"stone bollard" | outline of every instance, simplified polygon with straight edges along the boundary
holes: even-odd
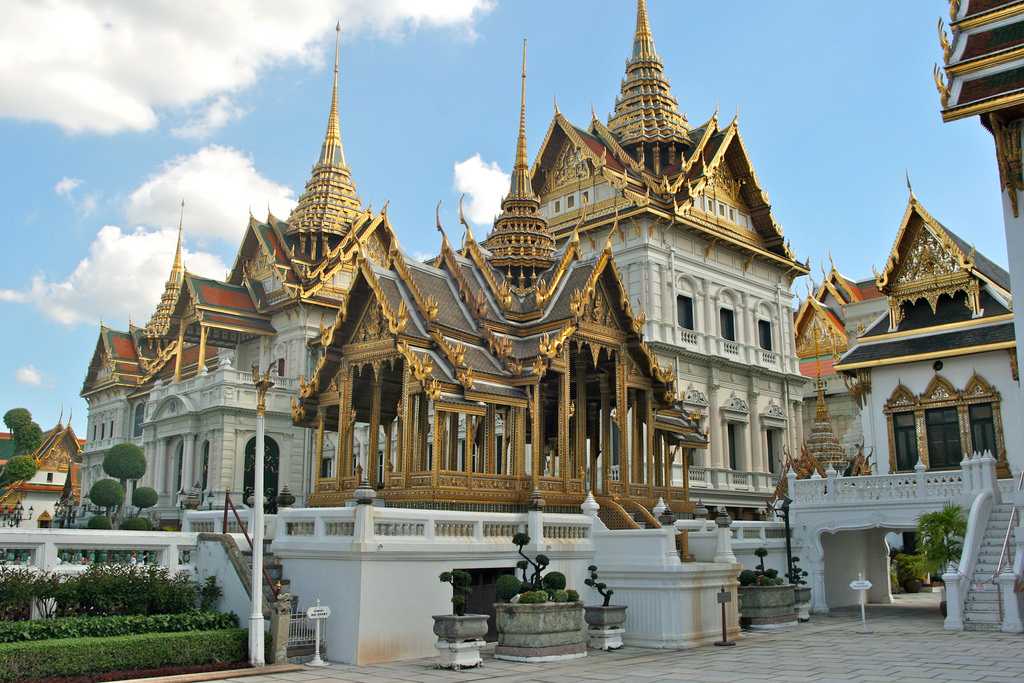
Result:
[[[944,622],[944,629],[964,631],[963,616],[962,576],[957,572],[953,571],[943,574],[942,578],[944,583],[946,595],[946,616]]]
[[[270,638],[271,650],[268,663],[279,664],[288,662],[287,653],[291,612],[292,596],[287,593],[280,593],[272,608],[270,622]]]
[[[730,528],[732,521],[727,512],[724,512],[716,518],[715,522],[717,529],[717,541],[715,555],[713,559],[715,563],[737,564],[738,562],[732,548],[732,541]]]

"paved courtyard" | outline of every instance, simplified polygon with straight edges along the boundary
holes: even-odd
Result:
[[[895,606],[868,606],[869,634],[862,634],[858,614],[851,611],[825,617],[815,616],[811,623],[775,632],[746,634],[734,648],[708,646],[688,651],[660,651],[628,647],[613,653],[591,653],[585,658],[562,663],[532,664],[501,662],[486,656],[483,668],[456,672],[434,669],[431,659],[363,667],[340,665],[281,674],[240,679],[245,683],[431,682],[454,681],[527,681],[561,683],[572,681],[624,681],[628,683],[815,681],[929,683],[944,681],[979,681],[989,683],[1024,682],[1024,636],[998,633],[955,633],[943,631],[936,593],[897,597]]]

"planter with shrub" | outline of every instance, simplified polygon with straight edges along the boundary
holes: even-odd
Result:
[[[794,587],[794,598],[799,622],[806,622],[810,621],[811,592],[811,587],[807,585],[806,578],[809,574],[799,566],[800,557],[794,556],[791,558],[790,571],[790,582]]]
[[[893,561],[895,565],[897,579],[904,592],[914,594],[921,592],[922,585],[927,574],[927,564],[924,558],[919,554],[898,553],[894,556]]]
[[[761,560],[756,570],[743,570],[739,575],[739,601],[740,623],[742,627],[754,629],[769,629],[796,623],[795,600],[794,585],[785,583],[776,570],[764,568],[764,558],[767,554],[766,549],[760,548],[755,553]]]
[[[498,639],[495,655],[496,659],[533,662],[564,660],[586,656],[587,642],[583,606],[576,591],[566,589],[566,577],[558,572],[543,573],[551,561],[541,553],[531,560],[522,550],[530,541],[528,534],[516,533],[512,540],[523,559],[516,564],[522,575],[522,579],[500,577],[498,588],[499,599],[511,599],[495,605]]]
[[[591,576],[585,580],[585,584],[598,592],[602,599],[602,605],[585,605],[585,620],[588,627],[589,644],[591,648],[605,650],[616,650],[623,646],[622,637],[624,633],[627,605],[610,605],[610,600],[615,591],[608,588],[606,584],[600,581],[595,564],[588,567]]]
[[[484,638],[488,630],[488,615],[474,614],[465,614],[465,607],[471,590],[471,577],[469,573],[459,570],[444,572],[439,577],[441,582],[451,584],[453,613],[449,615],[433,615],[433,632],[438,637],[435,646],[439,653],[439,667],[456,670],[479,666],[482,662],[480,651],[485,644]]]

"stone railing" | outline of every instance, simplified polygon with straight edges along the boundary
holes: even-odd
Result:
[[[775,352],[768,350],[764,350],[762,349],[759,354],[762,367],[775,368],[778,364],[778,356]]]
[[[679,328],[679,341],[681,345],[693,348],[699,347],[699,339],[698,335],[695,331],[684,328]]]
[[[0,533],[0,566],[17,566],[64,573],[78,573],[93,565],[144,565],[165,567],[173,574],[183,571],[193,575],[197,534],[176,532],[112,531],[76,529],[2,529]]]
[[[929,472],[920,466],[914,473],[849,477],[843,477],[833,470],[829,470],[826,478],[815,475],[808,479],[798,480],[790,473],[789,489],[792,500],[802,506],[863,503],[935,500],[957,500],[965,493],[964,476],[962,470],[937,471]]]
[[[580,514],[518,513],[495,513],[385,508],[368,505],[342,508],[292,508],[278,511],[274,548],[310,542],[317,543],[344,541],[376,543],[387,541],[409,544],[511,544],[513,535],[521,530],[531,536],[531,546],[571,545],[591,542],[592,518]]]
[[[778,475],[765,472],[757,472],[737,471],[727,468],[717,468],[698,466],[689,466],[689,484],[692,489],[702,489],[739,490],[769,493],[774,490],[778,480]]]
[[[193,510],[185,512],[182,522],[182,531],[193,533],[228,533],[236,536],[236,542],[241,548],[245,543],[243,532],[248,530],[251,513],[250,509],[243,507],[237,510],[242,522],[241,526],[233,513],[229,512],[227,518],[227,529],[224,528],[224,509],[202,510]],[[273,540],[277,527],[276,516],[271,514],[264,514],[264,539]]]

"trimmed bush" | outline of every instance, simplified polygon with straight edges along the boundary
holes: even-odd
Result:
[[[37,469],[34,458],[30,455],[21,455],[12,458],[8,461],[4,469],[4,476],[6,481],[13,482],[31,479],[36,473]]]
[[[97,515],[90,518],[87,524],[88,529],[108,530],[112,529],[112,523],[109,517],[102,515]]]
[[[146,462],[143,449],[132,443],[119,443],[110,448],[104,457],[102,465],[104,471],[107,475],[123,482],[142,478],[146,471]]]
[[[153,526],[149,519],[142,517],[134,517],[123,520],[120,525],[120,530],[143,531],[149,531],[153,530]]]
[[[507,602],[520,593],[522,589],[522,583],[516,576],[506,574],[498,577],[496,585],[496,597],[502,602]]]
[[[0,622],[0,643],[7,643],[67,638],[104,637],[150,633],[161,633],[220,630],[238,627],[237,619],[233,613],[190,611],[178,614],[109,616],[105,617],[73,617],[11,622]]]
[[[157,633],[99,638],[71,638],[0,644],[0,683],[11,683],[55,677],[85,676],[117,671],[143,671],[167,667],[178,667],[211,664],[241,663],[247,661],[247,631],[242,629],[170,633]]]
[[[538,604],[548,602],[549,597],[546,591],[540,590],[536,591],[530,591],[520,594],[519,604]]]
[[[565,590],[566,582],[566,578],[564,574],[556,571],[552,571],[543,576],[542,583],[543,587],[549,591]]]
[[[579,602],[580,598],[579,593],[574,590],[570,589],[566,591],[567,595],[567,602]]]
[[[102,479],[95,482],[91,488],[89,494],[90,501],[96,505],[108,509],[122,504],[124,500],[125,491],[120,483],[112,479]]]
[[[131,501],[133,506],[140,509],[150,508],[156,505],[158,501],[158,494],[155,489],[148,487],[137,487],[133,492]]]

